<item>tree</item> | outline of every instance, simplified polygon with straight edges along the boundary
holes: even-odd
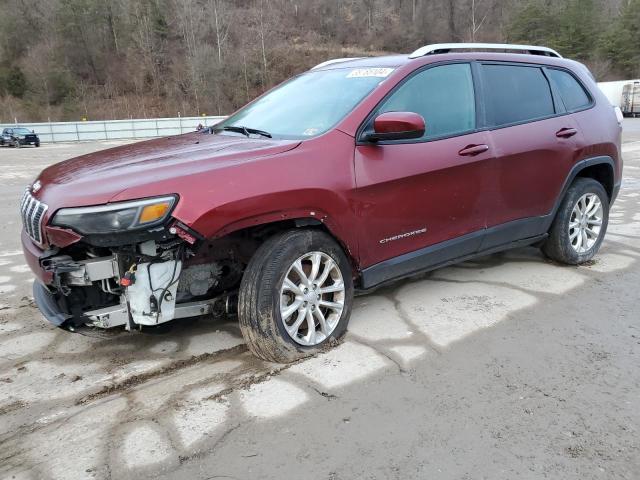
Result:
[[[81,115],[97,119],[134,115],[149,116],[208,113],[227,114],[270,87],[325,60],[338,57],[363,57],[410,51],[427,43],[466,41],[488,41],[542,44],[557,48],[563,55],[584,61],[600,79],[640,76],[640,28],[640,0],[214,0],[4,0],[0,21],[0,103],[24,120],[74,119]]]
[[[617,20],[611,26],[602,40],[600,48],[602,53],[626,76],[636,78],[640,77],[640,0],[628,0],[624,5]]]
[[[0,72],[0,91],[18,98],[22,98],[26,92],[27,88],[27,81],[23,72],[19,68],[15,67]]]
[[[470,11],[470,25],[469,29],[470,35],[469,35],[471,43],[476,41],[476,36],[483,26],[489,15],[494,7],[491,2],[480,0],[471,0]]]
[[[557,29],[557,18],[549,8],[539,1],[530,1],[526,3],[516,12],[506,30],[506,39],[508,43],[540,44],[543,45],[548,44]]]
[[[588,61],[593,59],[601,27],[600,15],[598,11],[598,6],[595,0],[567,0],[563,2],[551,3],[539,0],[533,0],[524,4],[514,17],[507,29],[508,42],[546,45],[556,49],[565,56],[584,61]]]
[[[596,45],[600,34],[600,17],[595,0],[568,0],[556,15],[555,32],[550,38],[552,46],[558,49],[565,56],[584,61],[591,60],[595,52],[594,45]]]
[[[168,25],[163,13],[165,5],[157,1],[145,0],[131,4],[131,21],[129,28],[131,43],[131,55],[140,58],[141,62],[138,62],[139,74],[134,82],[136,90],[141,93],[149,83],[157,96],[161,96],[163,83],[161,77],[164,64],[166,41],[168,34]]]
[[[222,64],[222,52],[228,37],[229,30],[231,26],[231,16],[228,10],[225,0],[209,0],[209,8],[213,15],[213,28],[214,30],[219,64]]]

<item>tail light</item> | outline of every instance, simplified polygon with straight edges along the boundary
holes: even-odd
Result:
[[[618,106],[614,106],[614,109],[616,116],[618,124],[622,127],[624,117],[622,112],[620,108]]]

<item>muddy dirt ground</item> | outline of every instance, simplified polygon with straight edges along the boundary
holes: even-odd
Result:
[[[492,479],[639,479],[640,469],[640,119],[625,121],[625,176],[620,196],[612,211],[609,232],[600,253],[590,265],[569,268],[548,262],[536,249],[526,248],[483,258],[406,281],[356,300],[349,332],[342,346],[289,367],[257,361],[247,352],[235,322],[205,318],[181,322],[155,333],[96,332],[71,334],[48,325],[31,303],[31,276],[20,255],[18,203],[24,188],[45,166],[82,153],[112,146],[106,143],[44,145],[40,148],[0,149],[0,478],[23,479],[146,478],[205,479]]]

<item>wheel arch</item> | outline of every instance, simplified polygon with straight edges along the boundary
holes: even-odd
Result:
[[[615,188],[615,164],[613,159],[609,156],[598,156],[582,160],[575,164],[569,173],[566,179],[561,192],[555,204],[553,213],[555,214],[567,191],[576,178],[581,177],[592,178],[602,184],[609,196],[610,201],[612,201]]]
[[[246,266],[261,244],[282,231],[305,228],[322,230],[338,244],[349,261],[355,276],[359,272],[358,235],[356,215],[348,194],[352,186],[351,180],[339,177],[336,184],[321,188],[302,185],[282,190],[282,186],[258,183],[257,187],[264,191],[250,193],[240,188],[223,192],[219,198],[197,204],[192,204],[190,209],[184,208],[175,218],[203,237],[195,256],[201,255],[207,258],[231,258],[235,261]]]
[[[305,210],[291,210],[283,212],[270,212],[242,219],[226,225],[212,235],[207,237],[207,242],[213,242],[234,236],[246,236],[259,239],[263,242],[273,235],[287,230],[307,228],[320,230],[327,234],[341,247],[350,263],[355,275],[359,268],[356,246],[345,233],[343,228],[332,220],[330,216],[319,210],[303,209]]]
[[[572,182],[577,178],[581,177],[584,178],[591,178],[599,182],[603,186],[609,197],[609,200],[612,201],[614,193],[614,186],[615,182],[614,177],[614,169],[613,162],[609,157],[605,157],[610,159],[610,162],[603,161],[601,162],[596,162],[583,166],[577,173]]]
[[[614,202],[619,186],[615,182],[615,164],[613,159],[609,156],[598,156],[582,160],[575,164],[569,173],[559,194],[552,210],[547,217],[544,230],[548,231],[556,216],[569,188],[577,178],[591,178],[602,184],[609,197],[610,204]]]

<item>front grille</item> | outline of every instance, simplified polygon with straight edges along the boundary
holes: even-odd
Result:
[[[42,243],[42,231],[41,226],[43,218],[48,206],[34,198],[28,188],[22,198],[20,209],[23,225],[27,233],[32,239],[38,243]]]

